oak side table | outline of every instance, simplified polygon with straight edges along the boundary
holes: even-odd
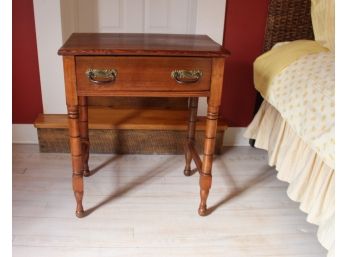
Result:
[[[63,46],[59,49],[58,54],[63,56],[66,100],[68,113],[70,144],[72,163],[72,185],[77,204],[76,211],[76,216],[80,218],[85,215],[82,203],[84,189],[83,182],[83,176],[90,176],[88,164],[89,152],[88,121],[88,111],[87,96],[158,97],[189,97],[189,109],[188,134],[185,146],[185,163],[184,174],[189,177],[192,173],[191,164],[193,160],[200,175],[200,201],[198,213],[203,216],[207,214],[206,202],[212,182],[212,166],[219,109],[222,89],[225,58],[230,55],[228,51],[205,35],[144,34],[86,33],[73,33]],[[201,161],[200,157],[194,147],[198,97],[207,97],[208,105],[203,160]]]

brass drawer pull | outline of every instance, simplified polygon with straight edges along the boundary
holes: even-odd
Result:
[[[98,84],[102,84],[109,83],[115,81],[117,75],[117,71],[113,69],[107,69],[103,70],[95,69],[89,69],[86,71],[86,75],[91,82]]]
[[[175,70],[171,72],[171,76],[176,82],[180,84],[193,83],[199,81],[203,74],[202,71],[198,70]]]

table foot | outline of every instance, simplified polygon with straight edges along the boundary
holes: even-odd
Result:
[[[201,201],[199,206],[198,213],[201,216],[205,216],[208,214],[207,207],[207,199],[209,194],[209,190],[211,186],[212,180],[212,179],[211,175],[202,174],[201,172],[200,179],[200,195]]]
[[[91,174],[90,170],[88,168],[87,170],[83,170],[83,176],[85,177],[89,177]]]
[[[83,196],[83,192],[81,192],[75,191],[74,193],[76,201],[76,209],[75,213],[78,218],[81,218],[85,216],[84,213],[85,213],[83,208],[82,201]]]
[[[185,169],[184,171],[184,175],[187,176],[191,176],[192,174],[192,173],[191,169]]]
[[[199,206],[198,213],[200,216],[207,216],[208,212],[207,210],[207,206],[205,205],[201,206]]]
[[[191,166],[192,156],[189,149],[188,148],[186,144],[185,145],[185,156],[186,164],[184,170],[184,175],[187,176],[191,176],[193,173],[191,169]]]
[[[76,211],[75,213],[76,217],[81,218],[85,217],[85,213],[82,209],[82,211]]]

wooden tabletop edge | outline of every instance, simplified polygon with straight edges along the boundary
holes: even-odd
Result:
[[[231,55],[229,51],[223,48],[221,51],[189,51],[167,50],[159,50],[155,51],[151,50],[135,50],[113,49],[104,49],[99,51],[94,49],[84,49],[60,48],[57,53],[58,55],[63,56],[92,56],[90,55],[97,56],[106,55],[129,56],[148,56],[152,57],[157,56],[190,57],[221,57],[225,58]]]

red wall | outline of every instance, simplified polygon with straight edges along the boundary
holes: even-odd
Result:
[[[222,99],[221,114],[224,119],[228,121],[229,126],[247,126],[251,121],[253,116],[256,93],[253,83],[253,73],[252,64],[256,57],[260,55],[263,45],[265,27],[269,0],[227,0],[225,23],[224,40],[223,45],[231,52],[231,56],[227,59],[225,68],[224,85]]]
[[[12,93],[13,123],[33,123],[33,122],[38,114],[43,112],[41,93],[38,62],[36,40],[33,6],[33,0],[13,0],[12,3],[13,13],[12,24],[13,28],[12,37],[12,52],[13,66],[12,79],[13,83],[12,88],[13,92]]]

